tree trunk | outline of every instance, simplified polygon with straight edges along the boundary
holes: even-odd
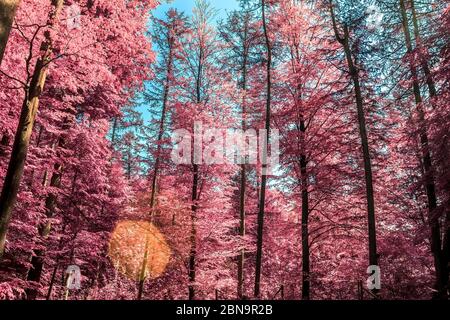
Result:
[[[196,296],[195,288],[196,274],[196,263],[197,241],[197,229],[196,225],[197,221],[198,200],[199,178],[199,166],[196,162],[196,156],[194,153],[193,176],[192,191],[191,222],[190,248],[189,261],[189,283],[188,287],[189,295],[189,300],[195,300]],[[203,67],[202,63],[204,54],[202,44],[200,44],[199,49],[199,54],[198,67],[196,81],[196,101],[198,105],[202,103],[201,89],[202,83],[202,71]],[[195,133],[195,127],[194,130]]]
[[[372,168],[368,136],[367,132],[364,105],[358,70],[354,63],[352,53],[350,46],[350,32],[348,26],[344,24],[344,36],[342,37],[338,29],[332,1],[330,0],[330,11],[334,30],[337,41],[341,44],[344,49],[350,75],[354,85],[354,90],[357,109],[358,122],[363,154],[365,177],[367,203],[368,225],[369,251],[369,265],[378,266],[378,260],[376,234],[375,203],[374,198],[373,179]]]
[[[145,248],[144,256],[143,257],[143,261],[140,274],[139,283],[139,287],[137,300],[142,300],[142,298],[144,290],[144,286],[147,275],[147,264],[148,260],[149,240],[149,236],[147,233]]]
[[[297,128],[300,134],[300,149],[301,147],[300,156],[300,183],[302,190],[301,232],[302,250],[302,300],[310,300],[310,288],[311,284],[310,267],[310,255],[309,232],[309,217],[310,213],[309,202],[309,196],[308,169],[307,171],[308,159],[306,154],[305,135],[307,129],[302,108],[302,86],[300,82],[298,82],[296,108],[300,112],[299,117],[299,124]],[[299,65],[301,62],[299,46],[297,42],[291,49],[291,55]],[[298,72],[294,64],[293,71],[296,75]]]
[[[152,179],[151,191],[150,202],[150,218],[152,222],[155,217],[154,209],[156,200],[157,192],[157,180],[159,175],[161,151],[162,149],[160,144],[164,134],[167,109],[167,105],[170,88],[170,79],[172,75],[172,70],[173,56],[172,52],[173,42],[172,38],[169,42],[169,50],[168,65],[166,79],[163,92],[163,103],[157,142],[158,143],[153,176]],[[145,283],[145,278],[141,278],[139,283],[138,300],[141,300]]]
[[[308,183],[307,160],[306,155],[302,152],[300,161],[301,169],[302,200],[302,222],[301,220],[302,228],[302,300],[310,300],[310,257],[309,234],[309,202]],[[306,133],[306,128],[304,120],[301,120],[300,129],[302,134]]]
[[[442,259],[443,274],[442,277],[444,295],[445,293],[448,295],[443,297],[448,300],[448,296],[450,288],[450,209],[447,207],[446,213],[445,226],[444,231],[444,235]]]
[[[165,83],[163,93],[163,100],[162,111],[160,120],[160,124],[157,143],[158,143],[155,163],[154,172],[152,180],[151,195],[150,203],[151,217],[155,216],[153,210],[154,210],[155,202],[157,191],[157,181],[159,173],[161,158],[160,160],[162,147],[161,146],[161,141],[163,137],[165,129],[165,125],[167,109],[167,105],[170,89],[170,83],[172,75],[172,68],[173,58],[172,49],[174,40],[172,38],[169,42],[169,53],[167,71]]]
[[[21,0],[0,0],[0,66],[3,59],[8,40],[16,12]]]
[[[449,271],[450,265],[449,266],[450,256],[450,243],[449,245],[450,237],[450,209],[447,209],[445,215],[446,213],[446,225],[444,228],[443,245],[441,261],[442,269],[442,281],[441,279],[443,290],[442,288],[444,299],[448,299],[448,295],[450,287],[450,269]],[[424,56],[420,54],[421,62],[421,66],[424,72],[429,93],[429,95],[432,101],[430,105],[434,106],[434,99],[437,95],[437,92],[435,83],[429,67],[428,62]],[[413,21],[416,46],[419,47],[423,46],[421,39],[419,25],[414,0],[410,0]],[[445,149],[447,146],[445,143]]]
[[[38,283],[40,282],[45,258],[45,250],[41,249],[36,249],[38,250],[34,250],[34,254],[31,261],[31,267],[28,273],[27,280]],[[47,219],[53,219],[56,208],[57,197],[56,194],[52,193],[47,196],[45,203],[45,210]],[[50,180],[50,187],[55,188],[60,188],[61,183],[62,171],[62,164],[56,163],[54,166],[54,170],[52,176]],[[49,235],[51,231],[51,223],[52,222],[48,221],[43,224],[39,226],[39,233],[40,239],[45,240]],[[31,289],[27,291],[27,296],[28,300],[35,300],[37,296],[37,291]],[[64,139],[60,136],[58,144],[58,148],[64,148]],[[46,178],[44,181],[44,187],[46,182]]]
[[[195,300],[195,296],[196,266],[196,251],[197,233],[196,229],[197,215],[196,216],[198,205],[197,203],[198,199],[199,171],[199,168],[197,164],[194,164],[193,167],[194,172],[193,176],[192,195],[191,220],[190,250],[189,259],[189,300]]]
[[[423,102],[420,90],[420,84],[418,78],[418,73],[412,56],[413,50],[409,27],[407,14],[404,0],[400,0],[400,8],[407,52],[408,55],[410,71],[413,79],[413,90],[419,118],[419,132],[422,155],[422,163],[425,175],[425,189],[427,196],[428,207],[429,215],[428,219],[431,233],[431,250],[433,254],[436,277],[435,288],[437,292],[434,298],[441,299],[446,299],[447,295],[446,291],[447,279],[444,279],[445,275],[442,256],[441,245],[441,228],[438,216],[436,216],[437,200],[433,165],[429,146],[428,131],[425,119],[425,112],[423,108]]]
[[[39,106],[39,99],[43,91],[48,71],[48,63],[50,62],[52,53],[52,39],[49,31],[45,32],[46,39],[43,44],[45,51],[38,60],[36,64],[31,82],[23,103],[20,118],[8,167],[0,198],[0,262],[3,256],[5,246],[6,236],[11,218],[11,214],[15,204],[22,177],[28,150],[35,121]],[[50,14],[49,23],[49,28],[54,27],[57,17],[63,6],[64,0],[53,0],[54,8]]]
[[[240,216],[239,234],[242,240],[244,239],[246,232],[246,222],[245,201],[247,178],[246,167],[245,163],[241,165],[240,189],[239,190],[240,195],[239,198],[239,218]],[[243,42],[244,42],[243,50],[244,54],[243,60],[242,83],[243,97],[242,102],[242,129],[245,133],[246,127],[246,117],[247,73],[247,54],[248,50],[247,46],[248,32],[248,21],[246,21],[244,36]],[[244,295],[244,279],[245,257],[245,247],[243,247],[240,252],[238,258],[238,281],[237,294],[239,299],[243,299]]]
[[[259,146],[263,148],[261,187],[260,191],[259,206],[257,222],[257,252],[256,256],[255,279],[254,297],[259,299],[260,295],[261,269],[262,269],[263,239],[264,224],[265,208],[266,191],[267,183],[267,173],[265,169],[267,169],[267,160],[268,154],[267,145],[265,146]],[[262,18],[267,55],[267,67],[266,71],[267,75],[267,86],[266,109],[265,127],[267,134],[267,143],[269,140],[270,134],[271,112],[271,93],[272,85],[271,81],[272,50],[268,32],[268,28],[266,16],[266,0],[261,0],[262,6]]]
[[[246,179],[246,167],[244,163],[241,167],[240,188],[239,211],[240,221],[239,230],[239,234],[242,242],[244,238],[246,233],[246,224],[245,217],[246,219],[245,206]],[[238,284],[237,291],[239,299],[243,299],[244,295],[244,278],[245,256],[245,247],[242,247],[238,256]]]
[[[60,257],[59,255],[56,259],[54,268],[52,274],[49,286],[47,293],[46,300],[51,300],[52,294],[53,289],[56,278],[57,273],[59,266]],[[60,237],[58,248],[60,252],[63,248],[63,236]],[[65,222],[62,230],[62,234],[64,236],[67,225]],[[73,188],[72,191],[73,193]]]
[[[28,273],[27,280],[28,281],[39,283],[41,279],[46,252],[42,249],[37,249],[39,250],[34,250],[34,254],[31,261],[31,267]],[[55,194],[51,194],[47,196],[45,204],[46,211],[46,215],[47,219],[52,219],[55,213],[56,205],[57,198]],[[58,164],[55,164],[53,174],[52,174],[50,186],[54,188],[59,188],[61,183],[62,169],[62,165]],[[48,221],[39,227],[39,235],[41,239],[45,240],[49,236],[51,229],[51,223],[52,222]],[[35,300],[37,297],[37,290],[31,289],[27,291],[27,300]]]

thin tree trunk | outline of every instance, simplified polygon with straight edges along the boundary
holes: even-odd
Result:
[[[8,40],[16,13],[18,6],[19,8],[20,0],[0,0],[0,66],[3,59]]]
[[[246,223],[245,200],[247,179],[246,174],[246,165],[244,162],[241,167],[239,207],[240,224],[239,227],[239,234],[242,240],[244,239],[246,232]],[[246,20],[243,43],[244,41],[244,50],[242,78],[242,88],[243,92],[242,107],[242,129],[245,133],[246,127],[246,112],[247,78],[247,54],[248,50],[247,46],[248,30],[248,21]],[[245,257],[245,247],[243,246],[238,257],[238,284],[237,291],[239,299],[243,299],[244,295],[244,279]]]
[[[303,151],[304,149],[302,148],[302,153],[300,158],[301,174],[302,196],[302,264],[302,300],[310,300],[310,257],[309,234],[309,202],[308,183],[307,160],[306,154]],[[302,134],[305,134],[306,130],[305,122],[301,118],[300,129]]]
[[[113,121],[113,124],[111,138],[111,143],[113,147],[114,152],[115,151],[116,137],[117,133],[118,119],[116,116]]]
[[[40,283],[46,253],[44,249],[38,249],[34,250],[34,254],[31,261],[31,267],[28,273],[27,280],[33,282]],[[52,219],[54,215],[56,209],[57,195],[52,193],[47,196],[45,203],[45,207],[46,215],[47,219]],[[54,171],[51,178],[50,187],[55,188],[59,188],[61,184],[62,170],[62,165],[58,162],[54,167]],[[39,227],[39,235],[41,239],[45,240],[49,235],[51,231],[51,223],[52,222],[48,221]],[[33,289],[27,290],[27,300],[35,300],[37,296],[37,291]],[[59,147],[62,147],[61,143]],[[62,138],[59,139],[62,141]]]
[[[443,245],[441,261],[442,269],[442,275],[441,279],[443,290],[442,288],[443,294],[445,299],[448,299],[448,291],[450,287],[450,267],[449,263],[450,259],[450,209],[446,210],[446,225],[444,228]],[[425,75],[430,98],[432,99],[431,105],[434,106],[434,99],[437,95],[437,91],[435,83],[429,67],[428,62],[424,56],[420,54],[421,62],[421,66]],[[421,48],[423,45],[421,39],[417,13],[415,8],[415,4],[414,0],[410,0],[414,30],[416,46]],[[447,144],[444,144],[444,149],[447,149]]]
[[[189,300],[195,300],[196,296],[195,288],[196,274],[196,264],[197,242],[197,230],[196,226],[197,220],[198,200],[199,178],[199,165],[195,163],[196,157],[194,154],[193,175],[192,191],[191,222],[190,248],[189,261],[189,283],[188,287],[189,295]],[[202,66],[203,58],[203,51],[202,44],[200,44],[199,49],[199,63],[197,72],[196,87],[196,100],[197,104],[202,103],[201,88],[202,83],[201,81],[203,65]]]
[[[306,154],[305,135],[307,129],[302,108],[302,87],[300,83],[298,83],[297,93],[298,99],[296,105],[296,109],[300,111],[299,118],[299,125],[297,128],[300,133],[300,183],[302,190],[302,206],[301,221],[302,261],[302,300],[310,300],[311,273],[310,268],[310,255],[309,232],[309,217],[310,213],[309,202],[309,196],[308,169],[307,171],[308,159]],[[291,47],[291,55],[299,65],[301,61],[300,56],[299,47],[298,43],[294,45],[295,49]],[[293,70],[296,75],[298,73],[294,64]]]
[[[448,295],[450,287],[450,209],[447,207],[444,232],[444,236],[442,256],[443,276],[442,274],[443,287],[444,293],[448,293],[446,297],[444,296],[445,299],[448,299]]]
[[[402,22],[409,63],[410,70],[413,80],[413,90],[419,118],[419,132],[422,154],[422,162],[425,174],[425,189],[427,197],[429,216],[429,223],[431,234],[431,250],[433,254],[436,277],[435,286],[437,293],[435,298],[444,299],[448,296],[445,290],[447,279],[444,279],[445,275],[442,256],[441,245],[441,228],[439,219],[436,215],[437,201],[433,164],[429,147],[429,142],[425,117],[425,112],[423,108],[423,102],[420,90],[420,84],[418,78],[418,73],[412,56],[413,50],[409,27],[407,14],[404,0],[400,0],[400,9],[402,18]]]
[[[246,179],[246,167],[244,163],[241,167],[240,188],[239,211],[240,220],[239,231],[239,235],[243,242],[246,232],[246,224],[245,217],[246,219],[245,206]],[[240,251],[238,258],[238,284],[237,291],[239,299],[243,299],[244,295],[244,279],[245,257],[245,247],[243,246]]]
[[[172,49],[174,40],[173,39],[169,41],[169,52],[167,72],[164,88],[163,95],[163,102],[157,143],[158,143],[155,164],[154,172],[152,180],[151,197],[150,206],[152,218],[154,215],[153,208],[154,210],[155,202],[157,191],[157,181],[159,173],[161,158],[160,160],[162,147],[161,146],[161,141],[163,137],[165,129],[165,125],[167,109],[167,105],[170,89],[170,83],[172,75],[172,70],[173,58]]]
[[[267,169],[267,145],[265,146],[259,146],[263,148],[262,171],[260,196],[257,223],[257,247],[255,273],[255,280],[254,297],[259,299],[260,295],[261,269],[262,269],[263,239],[264,224],[265,208],[266,191],[267,183],[267,173],[265,169]],[[272,50],[268,32],[268,28],[266,16],[266,0],[261,0],[262,8],[262,18],[267,55],[267,67],[266,71],[267,75],[267,85],[266,108],[265,127],[267,134],[267,144],[270,136],[271,110],[271,99],[272,79],[271,81]]]
[[[364,105],[358,70],[354,63],[352,53],[350,46],[350,37],[348,25],[343,25],[344,35],[342,38],[338,29],[332,1],[330,0],[330,11],[334,30],[337,41],[341,44],[344,49],[350,75],[354,85],[354,90],[357,109],[358,122],[363,154],[365,177],[368,221],[369,255],[369,265],[378,266],[377,242],[376,237],[376,228],[375,207],[372,168],[368,136],[367,132]]]
[[[50,282],[48,291],[47,292],[46,300],[51,300],[52,293],[54,285],[56,278],[57,273],[59,266],[60,257],[58,256],[56,259],[54,268],[52,274]],[[63,249],[63,236],[61,236],[58,247],[60,251]],[[62,231],[62,235],[64,235],[67,225],[65,222]]]
[[[157,182],[159,174],[161,158],[161,151],[162,149],[160,144],[164,134],[165,128],[164,124],[166,120],[167,106],[170,88],[170,80],[172,76],[172,70],[173,58],[172,49],[174,40],[172,38],[169,42],[169,49],[168,66],[167,70],[166,79],[163,92],[163,103],[157,142],[158,143],[156,155],[154,171],[152,179],[151,191],[150,202],[150,217],[153,222],[155,215],[154,211],[157,193]],[[145,282],[145,278],[140,279],[138,294],[138,300],[141,300],[144,288]],[[142,262],[146,264],[146,261]]]
[[[46,33],[46,39],[43,44],[45,51],[37,61],[29,88],[26,93],[12,151],[7,171],[0,198],[0,262],[3,256],[5,246],[6,236],[11,218],[11,214],[14,207],[22,178],[25,164],[34,124],[39,106],[39,99],[43,91],[48,71],[48,63],[50,62],[52,54],[52,43],[51,34],[48,30]],[[64,0],[52,0],[54,8],[50,14],[49,23],[49,28],[53,27],[64,4]]]
[[[197,164],[194,164],[193,167],[194,172],[193,176],[192,195],[191,220],[190,250],[189,261],[189,300],[195,300],[196,292],[195,293],[196,270],[196,252],[197,232],[196,228],[198,203],[197,205],[198,197],[199,173],[199,168]]]
[[[149,248],[149,236],[147,233],[145,248],[144,256],[143,257],[143,261],[140,273],[139,282],[139,287],[137,300],[142,300],[144,290],[144,286],[147,275],[148,252]]]
[[[46,252],[42,249],[37,249],[33,251],[34,254],[31,260],[31,265],[27,277],[27,281],[32,281],[40,284],[43,269]],[[51,194],[47,196],[45,204],[47,220],[53,218],[56,208],[56,204],[57,198],[55,194]],[[56,188],[60,187],[62,175],[62,164],[55,164],[53,173],[50,182],[50,186]],[[47,222],[39,227],[39,237],[44,240],[49,236],[52,227],[50,221]],[[51,297],[51,292],[58,267],[59,257],[56,260],[56,264],[52,276],[51,285],[48,291],[47,300]],[[35,300],[37,297],[37,291],[33,289],[29,289],[27,292],[27,300]],[[72,183],[71,195],[75,190],[75,184],[78,175],[76,171]],[[58,147],[63,147],[64,142],[61,137],[59,140]],[[62,238],[59,243],[60,250],[62,250]],[[65,223],[61,234],[64,234],[66,227]],[[44,180],[44,184],[46,184],[46,180]]]

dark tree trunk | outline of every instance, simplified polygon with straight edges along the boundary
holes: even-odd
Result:
[[[302,226],[302,300],[310,300],[310,257],[309,234],[309,202],[308,183],[307,160],[307,156],[303,153],[300,160],[301,172],[302,200],[302,218],[301,222]],[[301,120],[300,129],[302,134],[306,133],[306,128],[304,120]]]
[[[31,267],[28,273],[27,280],[33,282],[40,283],[42,274],[43,268],[46,252],[42,249],[37,249],[39,250],[35,250],[31,262]],[[47,219],[53,219],[56,208],[57,196],[53,194],[48,195],[46,199],[45,206],[46,215]],[[54,188],[59,188],[61,183],[62,169],[62,164],[55,164],[53,173],[51,179],[50,186]],[[45,240],[49,235],[51,231],[51,222],[47,221],[39,227],[39,235],[42,240]],[[35,300],[37,297],[37,291],[33,289],[27,290],[27,300]]]
[[[172,50],[174,39],[169,40],[169,52],[167,72],[163,93],[163,102],[157,143],[158,143],[155,163],[154,172],[152,179],[151,193],[150,206],[152,218],[154,216],[154,212],[155,201],[157,193],[157,181],[159,173],[160,168],[161,156],[161,152],[162,148],[161,145],[161,141],[163,137],[165,129],[165,125],[167,110],[167,105],[170,89],[170,83],[172,75],[172,69],[173,57]]]
[[[43,91],[48,71],[48,64],[51,58],[52,52],[52,41],[49,30],[47,31],[45,40],[42,47],[47,49],[38,60],[35,67],[29,88],[26,93],[21,112],[20,118],[8,167],[3,186],[0,198],[0,262],[4,252],[6,237],[11,217],[11,214],[15,204],[22,177],[29,146],[37,113],[39,106],[39,99]],[[54,26],[57,17],[63,6],[64,0],[53,0],[54,7],[50,15],[49,23],[49,27]]]
[[[330,0],[330,11],[334,30],[337,41],[341,44],[344,50],[350,75],[353,83],[356,103],[360,137],[361,140],[364,164],[368,220],[369,255],[369,264],[376,266],[378,265],[377,243],[376,236],[376,228],[375,207],[373,183],[373,177],[371,160],[369,144],[364,107],[364,103],[359,76],[359,72],[356,66],[355,66],[350,45],[350,32],[347,25],[343,25],[344,35],[341,37],[337,24],[332,1]]]
[[[437,292],[434,298],[441,299],[447,299],[447,293],[445,289],[447,284],[447,279],[444,279],[445,275],[442,256],[442,251],[441,228],[439,218],[436,214],[437,203],[437,199],[434,174],[433,165],[429,146],[428,131],[425,118],[425,112],[423,108],[423,100],[421,95],[420,86],[417,69],[412,56],[413,50],[405,3],[404,0],[400,0],[400,7],[403,29],[405,37],[405,41],[409,62],[410,71],[413,79],[413,91],[417,108],[419,120],[419,136],[421,145],[422,157],[422,161],[425,177],[425,189],[427,197],[429,215],[428,220],[431,233],[431,250],[433,254],[435,271],[436,275],[435,288]]]
[[[245,208],[246,190],[247,178],[246,165],[245,163],[241,165],[241,172],[239,194],[239,219],[240,217],[239,234],[242,240],[245,237],[246,231],[246,215]],[[247,75],[247,71],[248,49],[247,45],[248,35],[248,20],[246,20],[243,42],[244,42],[243,51],[244,54],[242,68],[242,89],[244,93],[242,101],[242,129],[245,133],[246,127],[246,105]],[[245,258],[245,247],[243,247],[238,256],[238,282],[237,293],[239,299],[244,299],[244,280]]]
[[[196,296],[195,288],[196,274],[196,264],[197,232],[196,228],[197,218],[197,212],[198,204],[197,206],[198,197],[199,175],[199,169],[198,165],[194,164],[193,169],[194,173],[193,174],[192,197],[191,220],[190,250],[189,259],[189,300],[195,300]]]
[[[142,265],[139,279],[138,294],[137,300],[142,300],[143,295],[144,291],[144,287],[146,278],[147,269],[148,257],[149,245],[149,241],[148,234],[146,240],[145,248]]]
[[[40,282],[44,263],[45,255],[45,250],[39,249],[35,250],[31,261],[31,267],[28,273],[27,280],[38,283]],[[53,192],[47,196],[45,203],[45,210],[47,219],[52,219],[54,216],[56,208],[57,196]],[[62,170],[62,165],[58,163],[54,165],[54,170],[52,176],[50,180],[50,187],[59,188],[61,184]],[[45,240],[49,235],[51,231],[51,221],[46,221],[45,223],[39,226],[39,235],[42,240]],[[37,296],[37,290],[27,290],[27,296],[28,300],[35,300]],[[58,148],[64,148],[64,142],[63,138],[59,138]],[[46,183],[44,179],[44,184]]]
[[[157,143],[158,143],[155,162],[154,172],[152,178],[151,188],[150,205],[150,217],[153,222],[155,217],[155,213],[154,211],[157,193],[157,182],[159,174],[161,158],[161,152],[162,148],[160,144],[164,134],[167,109],[167,104],[169,95],[170,87],[170,80],[172,76],[172,67],[173,59],[172,48],[174,43],[174,39],[170,37],[169,44],[169,50],[168,65],[166,79],[163,92],[163,102]],[[141,300],[144,288],[145,282],[145,278],[141,278],[139,284],[138,296],[138,300]],[[144,260],[145,265],[147,260]]]
[[[196,162],[197,158],[194,154],[193,175],[192,192],[191,223],[190,245],[189,264],[189,271],[188,275],[189,279],[188,289],[189,293],[189,300],[195,300],[196,296],[195,286],[196,276],[196,264],[197,242],[197,215],[199,195],[198,193],[199,187],[199,166]],[[199,51],[199,56],[197,73],[196,80],[196,101],[199,106],[202,102],[202,95],[201,95],[203,60],[204,53],[203,51],[202,44],[200,44]],[[194,130],[195,133],[195,127]]]
[[[268,154],[267,146],[259,146],[264,149],[262,163],[263,161],[262,170],[261,185],[259,203],[259,209],[257,221],[257,247],[255,271],[255,280],[254,297],[259,299],[260,295],[261,269],[262,269],[263,241],[264,222],[265,210],[266,191],[267,183],[267,164],[266,166]],[[268,32],[268,28],[266,16],[266,0],[261,0],[262,8],[262,18],[267,55],[267,67],[266,71],[267,77],[267,86],[265,127],[267,134],[267,143],[269,140],[270,134],[271,112],[272,76],[271,72],[272,58],[272,50]]]

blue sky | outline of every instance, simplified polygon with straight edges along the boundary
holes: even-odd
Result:
[[[195,0],[174,0],[169,3],[164,3],[159,6],[154,12],[155,16],[159,18],[163,17],[164,13],[171,7],[176,8],[181,11],[183,11],[187,14],[191,14],[193,8],[195,4]],[[226,17],[226,12],[234,9],[238,8],[238,0],[209,0],[213,7],[218,10],[218,15],[217,19],[221,20],[219,19]]]
[[[174,0],[169,3],[165,3],[168,1],[161,0],[162,4],[158,6],[156,10],[153,11],[153,15],[158,18],[164,18],[165,14],[169,8],[175,8],[181,11],[186,13],[186,15],[191,15],[192,10],[195,5],[196,0]],[[238,0],[209,0],[213,7],[218,10],[216,20],[226,19],[226,12],[234,9],[238,9]],[[144,105],[141,105],[136,109],[142,113],[144,120],[148,121],[151,117],[148,111],[148,106]],[[156,45],[153,49],[158,52]],[[151,19],[148,26],[151,28]]]

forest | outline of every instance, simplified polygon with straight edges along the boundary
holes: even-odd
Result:
[[[450,293],[450,3],[446,0],[185,0],[192,11],[163,0],[0,0],[0,300],[448,300]],[[226,2],[233,7],[217,9]]]

